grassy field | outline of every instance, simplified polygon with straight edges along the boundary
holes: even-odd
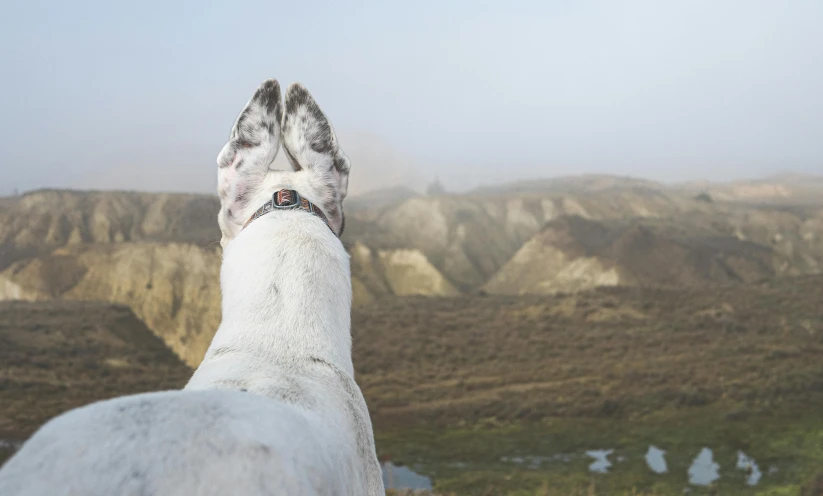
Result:
[[[721,411],[706,406],[690,411],[665,410],[639,421],[622,420],[609,422],[598,419],[555,419],[535,424],[486,424],[457,428],[378,431],[377,438],[380,454],[433,478],[435,490],[445,493],[521,495],[540,494],[541,488],[550,488],[553,494],[585,494],[592,489],[597,494],[682,494],[687,487],[692,494],[819,494],[823,462],[823,423],[816,412],[798,414],[787,407],[770,415],[755,415],[743,421],[731,422],[725,420]],[[718,480],[705,487],[690,485],[688,470],[697,454],[705,447],[712,449],[714,461],[719,464]],[[647,466],[644,456],[650,444],[665,449],[668,473],[655,475]],[[750,487],[745,481],[751,474],[734,466],[738,450],[755,459],[762,474],[758,484]],[[583,454],[590,449],[611,449],[609,474],[591,473],[589,466],[593,460]],[[823,404],[818,400],[804,407],[823,408]]]
[[[777,403],[823,393],[823,276],[793,279],[782,279],[756,285],[733,285],[696,290],[604,289],[573,295],[507,297],[397,298],[355,311],[353,318],[354,354],[358,380],[369,402],[376,425],[385,428],[419,425],[460,426],[490,419],[500,422],[538,422],[553,418],[633,419],[668,408],[685,409],[715,404],[731,420],[771,410]]]
[[[127,308],[106,303],[49,301],[45,302],[0,302],[0,439],[10,445],[22,441],[47,420],[64,411],[99,400],[125,394],[182,387],[192,372]],[[0,446],[0,462],[10,452],[9,447]]]
[[[357,310],[353,313],[354,353],[357,376],[373,414],[379,456],[432,478],[435,494],[528,496],[555,494],[682,494],[686,487],[694,494],[823,494],[823,383],[823,276],[689,290],[607,289],[572,295],[508,297],[391,298]],[[48,418],[69,408],[116,395],[182,386],[191,372],[125,307],[79,302],[0,303],[0,441],[21,441]],[[704,448],[711,448],[721,477],[709,486],[691,486],[687,472],[694,457]],[[763,476],[756,486],[746,485],[747,473],[733,466],[738,450],[755,459]],[[643,457],[650,444],[666,450],[667,474],[652,474]],[[612,450],[608,474],[590,472],[586,450]],[[0,442],[0,459],[12,451]]]
[[[380,454],[433,478],[435,490],[460,494],[539,494],[544,486],[559,494],[679,494],[689,486],[696,494],[817,494],[823,462],[823,383],[823,278],[818,276],[693,290],[605,289],[573,295],[506,297],[477,296],[448,299],[409,298],[384,301],[354,314],[355,358],[359,381],[372,410]],[[690,487],[687,472],[690,464],[703,447],[711,448],[720,467],[720,480],[708,487]],[[624,458],[605,475],[590,473],[585,450],[614,449],[611,459]],[[746,486],[746,474],[733,466],[739,449],[756,460],[764,474],[757,486]],[[669,474],[656,475],[647,467],[643,455],[651,444],[666,449]],[[502,462],[513,457],[542,459],[572,454],[571,462],[528,466]]]

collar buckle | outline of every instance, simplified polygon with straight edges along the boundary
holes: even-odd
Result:
[[[246,222],[243,226],[243,229],[256,219],[275,210],[292,210],[301,209],[320,218],[327,226],[337,236],[327,218],[323,212],[313,204],[299,195],[297,191],[283,189],[273,193],[272,199],[257,210]]]
[[[284,210],[291,209],[300,208],[302,203],[302,199],[296,190],[284,190],[286,189],[274,192],[272,198],[272,208]]]

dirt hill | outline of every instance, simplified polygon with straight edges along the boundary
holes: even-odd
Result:
[[[69,409],[95,401],[125,394],[183,387],[192,371],[126,307],[97,302],[69,302],[65,301],[27,302],[0,302],[0,419],[0,459],[9,454],[8,447],[24,439],[48,419]]]
[[[201,360],[220,321],[220,296],[219,279],[220,255],[218,247],[202,248],[194,245],[177,243],[119,243],[121,244],[70,245],[45,255],[16,262],[0,275],[0,291],[4,291],[5,299],[41,300],[56,298],[72,300],[110,301],[128,306],[182,358],[189,364],[196,365]]]
[[[703,192],[707,193],[716,200],[749,203],[800,204],[811,204],[820,205],[823,195],[823,177],[805,174],[786,173],[756,180],[736,181],[727,183],[695,182],[676,186],[684,191],[694,193]]]
[[[201,195],[173,194],[154,194],[130,192],[84,192],[61,190],[43,190],[24,195],[8,206],[0,209],[0,270],[18,260],[39,255],[67,245],[90,244],[107,244],[148,241],[161,242],[184,242],[204,246],[220,238],[215,218],[220,206],[216,197]]]
[[[602,193],[570,194],[553,193],[541,194],[528,192],[514,194],[500,193],[414,197],[389,208],[358,211],[347,218],[347,231],[344,235],[344,241],[363,244],[378,250],[416,249],[460,292],[470,291],[483,285],[513,256],[522,245],[539,231],[545,223],[564,215],[576,215],[593,219],[647,217],[664,217],[695,209],[704,210],[712,207],[690,199],[651,192],[624,191],[619,194],[611,191]]]
[[[529,193],[549,194],[553,193],[576,194],[632,191],[637,192],[655,192],[684,197],[693,197],[699,194],[706,194],[715,201],[753,204],[762,203],[793,205],[820,205],[823,200],[823,176],[806,174],[785,173],[758,179],[723,182],[701,181],[673,184],[665,184],[654,181],[630,177],[592,174],[513,182],[491,187],[480,188],[474,191],[483,194],[504,192],[508,194]]]
[[[217,199],[209,196],[115,192],[48,191],[32,193],[0,203],[0,300],[39,300],[57,298],[77,300],[105,300],[129,306],[191,366],[199,363],[220,321],[219,269],[220,265],[219,232],[216,225]],[[373,249],[358,244],[353,252],[355,303],[361,304],[384,294],[457,294],[452,286],[418,249]]]
[[[739,281],[744,282],[762,279],[775,274],[773,249],[710,230],[690,229],[673,229],[670,223],[644,219],[622,222],[593,221],[577,217],[565,217],[550,223],[537,235],[527,242],[509,262],[483,288],[490,293],[516,294],[578,291],[598,286],[632,285],[670,287],[679,287],[710,282]]]
[[[698,210],[665,218],[647,218],[595,220],[574,216],[563,217],[550,222],[521,248],[502,269],[495,274],[483,288],[485,292],[506,294],[545,293],[583,290],[598,286],[631,285],[662,287],[681,287],[716,282],[751,282],[775,276],[817,274],[823,269],[823,208],[750,207],[726,205],[703,211]]]
[[[800,275],[823,271],[823,210],[820,206],[754,205],[695,197],[692,192],[634,179],[586,176],[508,186],[461,195],[422,196],[402,188],[352,198],[343,240],[352,258],[353,287],[356,307],[393,295],[451,296],[481,290],[492,293],[511,293],[567,291],[614,284],[673,285],[755,280],[772,275]],[[44,299],[105,300],[129,306],[190,365],[198,364],[219,322],[219,234],[215,219],[219,206],[216,197],[198,195],[44,190],[0,201],[0,299]]]

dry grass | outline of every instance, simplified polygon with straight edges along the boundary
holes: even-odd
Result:
[[[724,413],[731,426],[751,415],[765,416],[779,405],[807,405],[823,391],[823,306],[823,275],[744,286],[711,287],[698,290],[609,289],[574,295],[512,297],[410,298],[385,300],[354,312],[355,366],[379,433],[402,430],[410,442],[418,435],[412,427],[475,426],[448,430],[465,432],[463,451],[485,445],[476,439],[486,428],[505,434],[508,424],[551,426],[545,422],[636,419],[675,409],[684,417],[697,417],[702,406]],[[126,307],[80,302],[0,303],[0,439],[20,440],[53,415],[95,400],[142,391],[180,387],[191,373]],[[539,487],[543,477],[494,484],[501,472],[496,468],[465,483],[436,475],[437,486],[461,493],[512,496],[563,494],[655,494],[609,491],[583,483]],[[559,487],[569,487],[571,492],[557,493]]]
[[[127,394],[156,390],[180,388],[192,373],[128,308],[104,303],[51,301],[35,303],[25,302],[0,302],[0,440],[13,441],[24,439],[48,419],[67,410],[99,400]]]
[[[668,407],[683,408],[721,403],[728,406],[728,417],[733,420],[780,402],[823,392],[823,305],[823,276],[786,279],[756,285],[712,287],[698,290],[606,289],[575,295],[508,297],[410,298],[389,300],[354,311],[353,321],[355,367],[377,426],[452,425],[492,418],[498,421],[538,421],[548,417],[637,417]]]

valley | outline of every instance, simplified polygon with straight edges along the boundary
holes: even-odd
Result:
[[[356,375],[371,410],[380,456],[429,478],[437,494],[680,494],[685,488],[697,494],[819,494],[823,479],[823,423],[816,414],[823,403],[823,181],[790,175],[742,183],[666,185],[628,178],[589,176],[525,182],[463,193],[423,195],[401,188],[350,198],[343,241],[351,257],[354,300],[352,323]],[[66,409],[117,395],[182,386],[201,359],[220,320],[218,201],[205,195],[43,190],[0,201],[0,359],[0,456],[6,456],[44,421]],[[719,466],[718,477],[705,484],[692,483],[687,470],[705,447]],[[669,471],[656,475],[643,459],[651,445],[666,451]],[[755,460],[762,474],[754,485],[734,465],[740,451]],[[607,474],[589,470],[591,450],[611,450]]]

